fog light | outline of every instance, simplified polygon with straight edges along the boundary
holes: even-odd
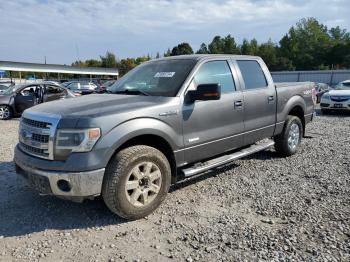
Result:
[[[62,191],[65,192],[69,192],[71,189],[71,187],[68,181],[64,180],[58,180],[57,183],[58,188]]]

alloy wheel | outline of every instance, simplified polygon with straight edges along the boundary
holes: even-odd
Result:
[[[0,106],[0,119],[8,119],[10,116],[10,109],[6,106]]]
[[[155,199],[159,192],[161,187],[162,179],[161,172],[159,168],[155,163],[151,162],[142,162],[134,167],[128,175],[126,184],[125,188],[125,192],[128,200],[133,206],[138,207],[143,207],[148,205]]]
[[[288,136],[288,144],[289,148],[293,150],[298,146],[300,138],[300,129],[298,124],[294,123],[293,123],[290,128]]]

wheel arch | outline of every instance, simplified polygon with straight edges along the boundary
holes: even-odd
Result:
[[[108,148],[105,154],[105,165],[107,165],[114,155],[124,148],[137,145],[144,145],[154,147],[163,153],[167,158],[171,167],[172,175],[172,182],[176,181],[178,156],[176,156],[174,152],[181,144],[181,136],[170,126],[163,122],[155,119],[137,119],[123,123],[116,127],[107,134],[105,136],[98,147]]]
[[[304,113],[305,114],[303,109],[300,105],[296,105],[289,111],[288,115],[296,116],[297,117],[301,120],[303,127],[303,134],[305,134],[305,117]]]

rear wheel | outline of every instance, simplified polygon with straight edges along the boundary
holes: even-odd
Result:
[[[6,105],[0,105],[0,119],[2,120],[6,120],[12,118],[12,111],[10,107]]]
[[[281,134],[275,137],[275,147],[276,151],[282,155],[286,156],[290,156],[296,153],[298,149],[301,142],[301,140],[303,136],[303,126],[301,121],[298,117],[294,116],[288,116],[285,122],[283,130]]]
[[[166,157],[158,150],[152,147],[139,145],[140,146],[134,146],[124,149],[117,153],[107,166],[103,184],[102,195],[105,202],[109,209],[121,217],[128,219],[138,219],[146,216],[153,212],[164,200],[170,187],[171,175],[171,171],[169,163]]]

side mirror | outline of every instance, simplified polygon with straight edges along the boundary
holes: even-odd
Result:
[[[192,90],[188,91],[187,95],[190,101],[193,101],[191,102],[198,100],[204,101],[211,100],[219,100],[221,96],[221,88],[219,84],[202,84],[198,85],[196,90]]]

